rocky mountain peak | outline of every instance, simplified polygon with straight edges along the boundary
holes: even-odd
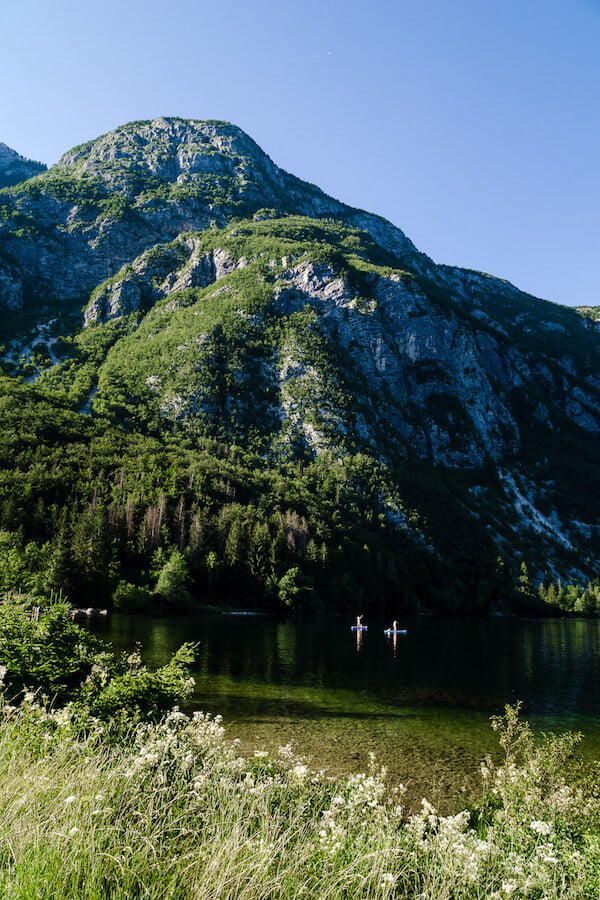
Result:
[[[233,178],[241,186],[252,179],[281,186],[281,179],[278,168],[251,138],[238,128],[226,122],[190,120],[160,117],[150,121],[133,122],[69,151],[61,157],[58,166],[76,175],[97,177],[117,191],[127,186],[124,182],[143,178],[158,179],[165,182],[182,184],[216,176]]]
[[[150,247],[175,239],[179,234],[225,226],[232,217],[295,215],[336,218],[370,233],[379,245],[412,271],[428,272],[432,262],[418,251],[402,231],[379,217],[347,206],[312,185],[280,169],[248,135],[229,122],[163,118],[129,123],[65,153],[57,163],[33,183],[12,190],[7,219],[0,226],[5,262],[0,261],[0,309],[19,309],[27,299],[60,298],[80,302],[100,283]]]

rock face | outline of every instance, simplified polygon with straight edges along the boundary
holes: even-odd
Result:
[[[84,312],[84,324],[89,325],[147,310],[162,298],[189,288],[203,288],[236,269],[236,265],[227,252],[217,249],[209,253],[203,252],[198,238],[193,235],[186,235],[177,239],[173,244],[144,253],[113,278],[99,286],[94,292]]]
[[[81,408],[127,422],[132,410],[146,408],[168,427],[192,435],[218,427],[236,441],[254,440],[267,455],[366,453],[391,467],[417,463],[464,470],[491,467],[498,472],[494,498],[487,487],[464,496],[464,505],[475,517],[479,503],[495,503],[498,540],[517,543],[529,528],[543,533],[551,546],[573,549],[587,535],[590,556],[597,527],[559,509],[557,474],[544,449],[567,455],[579,440],[600,456],[600,356],[594,310],[582,314],[529,296],[504,280],[463,269],[437,265],[417,249],[400,229],[378,217],[347,206],[278,168],[246,134],[229,123],[162,119],[130,124],[66,153],[57,166],[0,194],[0,311],[15,324],[20,314],[45,309],[66,332],[81,309],[80,327],[98,334],[93,384]],[[0,144],[0,172],[16,165],[14,152]],[[63,385],[79,371],[73,362],[57,376]],[[517,536],[507,538],[507,527],[518,508]],[[25,342],[11,347],[11,360],[26,352]],[[537,507],[556,503],[550,518]],[[543,461],[546,473],[542,487],[538,470]],[[89,373],[91,356],[80,364]]]
[[[46,165],[26,159],[5,144],[0,141],[0,188],[17,184],[30,178],[46,170]]]
[[[298,263],[287,257],[273,260],[267,248],[271,301],[278,314],[289,317],[308,309],[314,311],[320,332],[361,379],[360,393],[366,395],[375,425],[369,429],[352,408],[342,416],[330,397],[319,388],[319,362],[303,353],[303,383],[315,382],[305,403],[286,400],[292,367],[288,360],[282,368],[279,358],[298,354],[298,347],[269,348],[273,391],[279,394],[277,417],[286,424],[293,407],[296,432],[302,432],[305,421],[323,417],[326,408],[328,422],[337,421],[338,435],[318,436],[314,426],[306,443],[313,449],[336,445],[340,436],[357,433],[375,451],[384,431],[393,433],[407,453],[448,466],[477,466],[519,451],[522,427],[532,414],[541,428],[553,431],[563,419],[593,435],[600,433],[600,397],[596,384],[581,385],[571,357],[548,360],[545,351],[549,333],[583,341],[598,365],[599,358],[594,339],[590,340],[584,320],[568,310],[546,309],[546,316],[561,314],[565,323],[537,320],[537,334],[528,340],[535,352],[519,344],[519,333],[536,314],[526,306],[526,298],[510,285],[502,285],[500,299],[487,285],[485,277],[467,274],[444,297],[444,305],[435,304],[426,289],[428,280],[398,272],[382,274],[375,265],[369,275],[366,295],[351,284],[342,266],[315,262],[304,254]],[[227,277],[243,269],[259,283],[261,259],[250,260],[239,251],[245,241],[258,241],[268,230],[259,224],[245,227],[244,234],[216,232],[213,247],[207,235],[187,234],[142,254],[94,291],[83,315],[86,326],[133,316],[140,322],[158,304],[172,298],[166,309],[177,309],[182,291],[209,289],[235,295],[236,287]],[[493,314],[493,304],[511,297],[521,302],[523,311],[518,322]],[[165,382],[149,369],[143,377],[153,379],[155,394],[160,395]],[[269,231],[275,231],[284,220],[269,219]],[[179,396],[189,415],[185,385]],[[320,228],[321,243],[327,239],[327,229]],[[239,296],[239,313],[243,315],[244,297]],[[529,410],[524,424],[522,405]],[[313,220],[302,220],[308,230]],[[134,383],[127,387],[135,395]]]
[[[145,250],[189,230],[200,230],[226,223],[233,216],[256,214],[261,208],[275,208],[278,212],[342,218],[380,236],[382,244],[415,268],[427,262],[400,230],[374,216],[354,210],[279,169],[247,135],[228,123],[162,119],[132,124],[65,153],[57,165],[23,189],[9,193],[4,223],[0,223],[0,246],[7,257],[17,260],[22,272],[21,291],[26,298],[59,297],[63,300],[83,300],[95,286]],[[1,291],[0,308],[9,306],[11,295]],[[30,227],[24,234],[23,221]]]

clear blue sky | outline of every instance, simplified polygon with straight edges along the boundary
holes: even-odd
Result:
[[[107,0],[90,4],[75,0],[0,0],[0,140],[29,157],[53,164],[64,151],[130,120],[166,115],[230,120],[248,132],[277,164],[344,201],[389,218],[434,260],[479,269],[506,278],[533,294],[568,305],[600,303],[600,0],[308,0],[287,4],[278,0],[170,0]]]

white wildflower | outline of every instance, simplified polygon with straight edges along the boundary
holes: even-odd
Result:
[[[530,823],[530,828],[538,834],[548,836],[552,831],[552,824],[539,820],[535,820]]]
[[[73,826],[70,830],[69,832],[70,836],[73,836],[79,832],[79,828],[77,826]]]
[[[72,709],[68,704],[67,706],[59,709],[50,714],[50,719],[52,720],[60,727],[68,725],[72,719]]]
[[[86,683],[93,685],[95,681],[101,686],[105,686],[109,679],[109,672],[102,666],[97,664],[93,664],[90,674],[86,680]]]
[[[76,795],[70,795],[64,799],[64,803],[67,805],[71,804],[76,801],[77,798]]]
[[[321,823],[322,827],[319,831],[319,841],[322,851],[330,856],[334,856],[342,847],[344,838],[346,837],[346,830],[335,821],[334,814],[331,810],[324,812]]]
[[[131,670],[139,670],[142,666],[142,660],[139,652],[136,650],[130,654],[127,658],[127,662]]]
[[[208,782],[208,777],[204,774],[199,774],[194,779],[193,786],[194,790],[202,790]]]

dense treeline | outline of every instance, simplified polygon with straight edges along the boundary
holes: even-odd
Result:
[[[508,568],[496,560],[491,542],[468,548],[461,544],[444,547],[443,563],[412,526],[423,526],[409,510],[390,510],[383,500],[389,493],[389,472],[366,454],[350,455],[342,461],[326,456],[313,461],[273,464],[234,445],[213,440],[148,437],[71,411],[32,386],[6,378],[0,380],[0,412],[4,426],[0,435],[0,592],[28,593],[41,598],[58,591],[75,604],[104,606],[112,602],[122,608],[180,608],[199,603],[337,610],[357,605],[375,612],[415,608],[419,605],[434,609],[488,608],[511,594]]]
[[[556,582],[549,580],[539,586],[538,593],[540,600],[551,607],[563,612],[587,615],[593,615],[600,614],[600,584],[596,581],[589,581],[585,584],[572,583],[565,586],[559,578]]]

